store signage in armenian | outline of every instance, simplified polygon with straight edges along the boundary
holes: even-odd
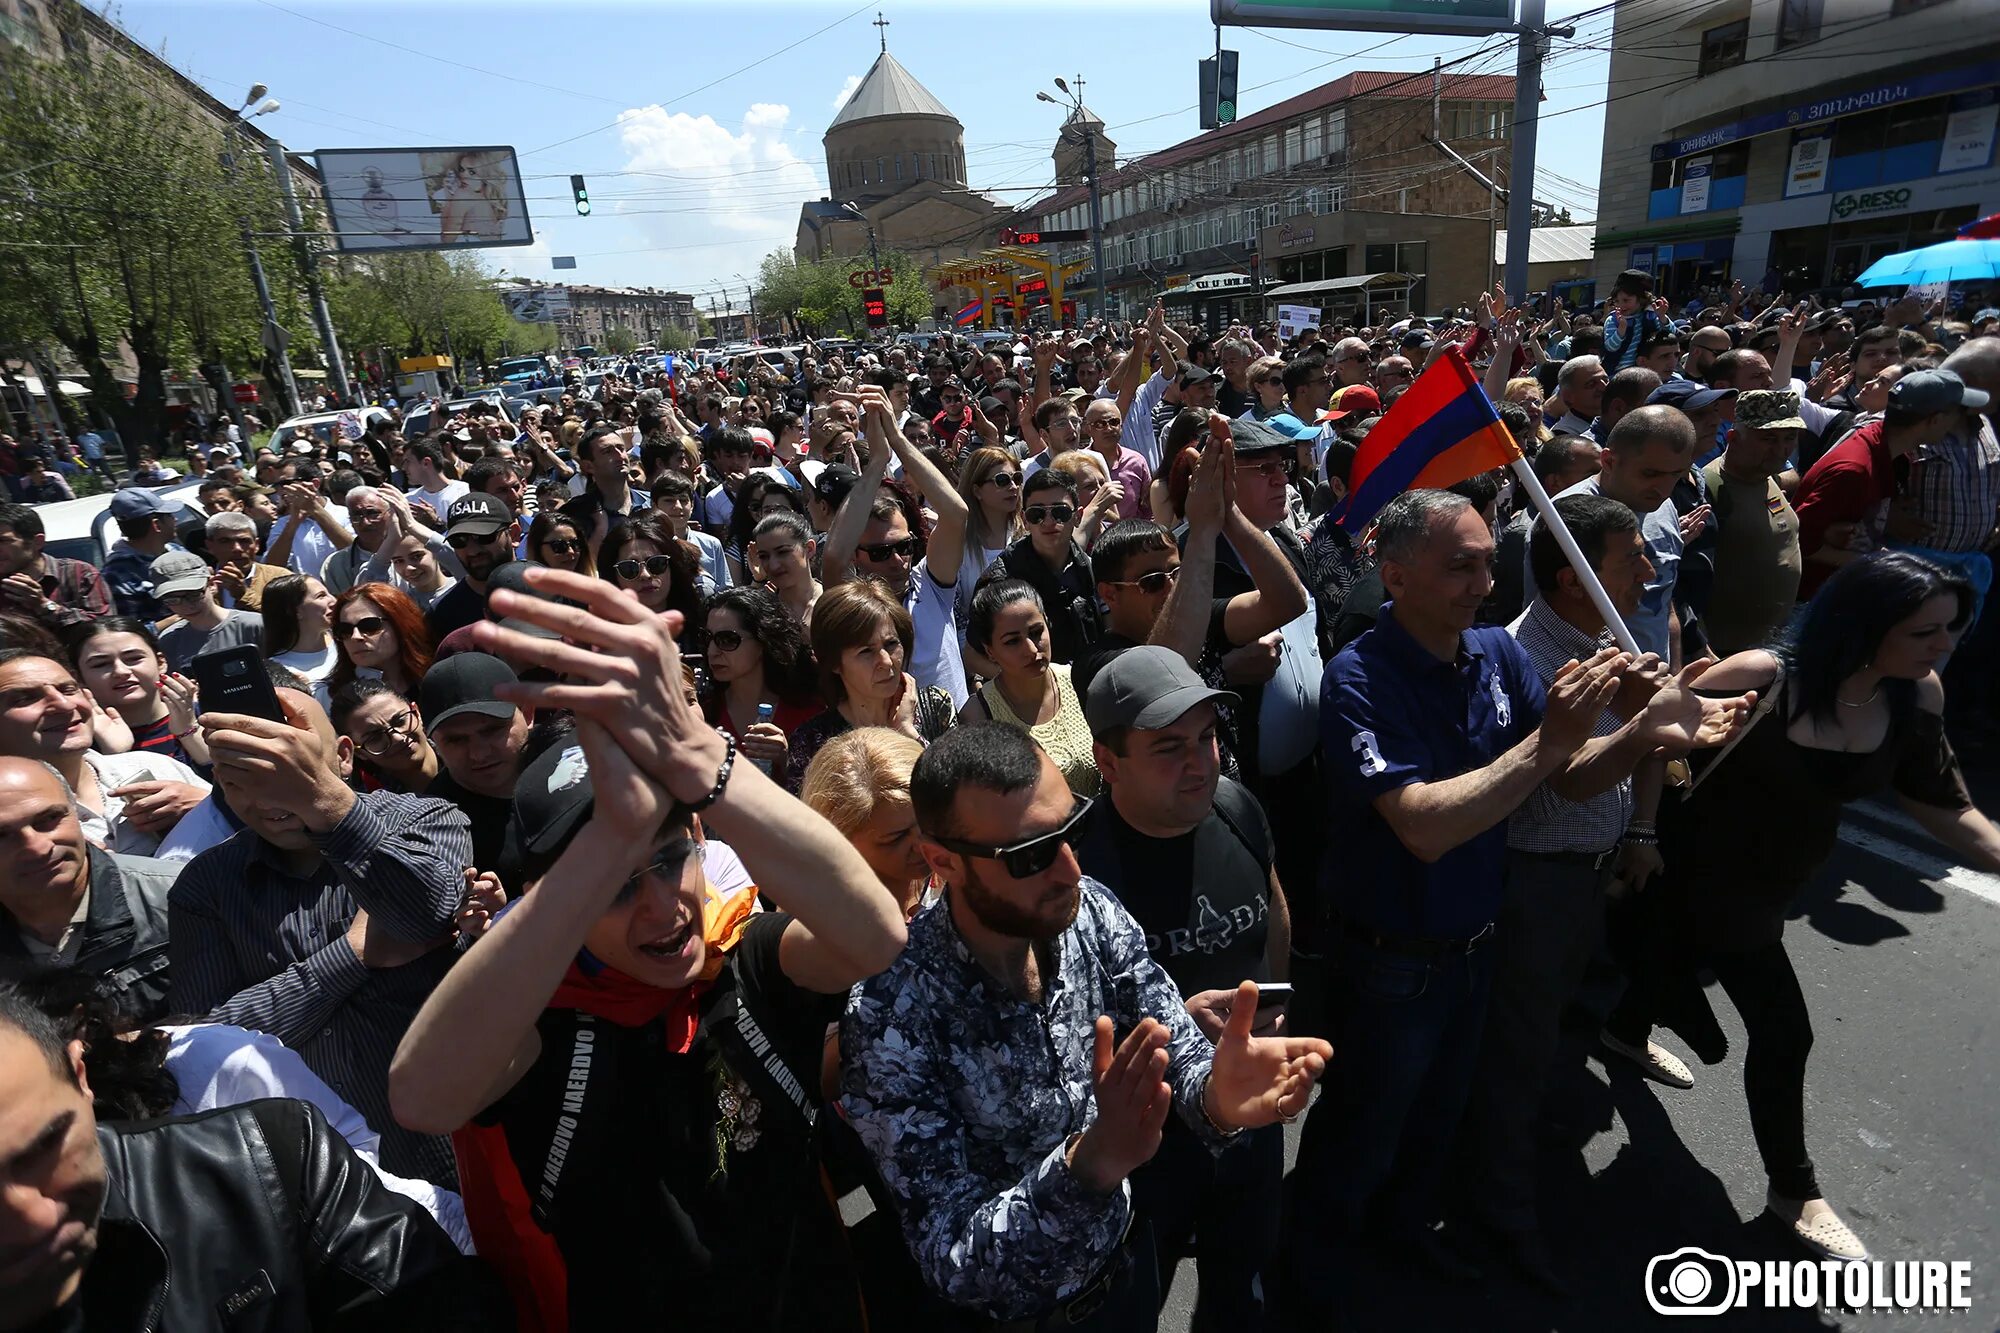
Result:
[[[2000,62],[1989,61],[1954,69],[1928,71],[1880,85],[1863,88],[1702,130],[1692,135],[1654,145],[1650,153],[1653,162],[1672,160],[1766,133],[1798,127],[1915,100],[2000,83]]]
[[[1287,221],[1279,228],[1279,249],[1284,250],[1313,244],[1315,240],[1315,227],[1310,224],[1296,224]]]
[[[1831,220],[1835,222],[1898,214],[1910,210],[1914,190],[1908,187],[1887,187],[1877,189],[1841,192],[1834,195],[1831,202]]]

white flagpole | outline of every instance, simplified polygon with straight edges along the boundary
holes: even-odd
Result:
[[[1604,620],[1619,648],[1637,657],[1641,651],[1621,616],[1611,602],[1597,575],[1553,505],[1552,500],[1526,457],[1517,453],[1510,465],[1520,485],[1526,490],[1543,522],[1550,526],[1560,547]]]

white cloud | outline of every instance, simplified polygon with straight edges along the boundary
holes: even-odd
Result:
[[[862,75],[849,74],[832,102],[832,108],[836,113],[841,109],[863,81]]]
[[[641,232],[664,247],[686,247],[711,242],[730,242],[672,256],[671,267],[680,274],[728,276],[736,272],[751,273],[761,257],[780,245],[788,248],[796,232],[799,204],[825,194],[818,166],[800,158],[787,141],[790,107],[761,101],[748,107],[734,130],[707,115],[695,116],[654,105],[625,111],[620,118],[620,136],[627,158],[623,169],[634,174],[622,178],[618,193],[643,197],[616,200],[614,210],[630,218]]]

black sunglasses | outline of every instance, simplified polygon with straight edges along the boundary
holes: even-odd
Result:
[[[916,543],[914,538],[908,537],[894,542],[861,544],[856,549],[873,562],[880,562],[899,556],[909,556],[915,549]]]
[[[1147,573],[1134,580],[1123,580],[1109,581],[1115,586],[1137,586],[1146,594],[1156,594],[1169,587],[1177,580],[1180,572],[1180,566],[1174,566],[1167,569]]]
[[[734,652],[742,646],[745,636],[739,631],[725,629],[711,632],[707,637],[711,645],[726,652]]]
[[[1000,861],[1009,874],[1017,879],[1029,878],[1045,872],[1053,863],[1065,845],[1072,845],[1082,837],[1094,803],[1090,797],[1080,798],[1068,818],[1058,828],[1013,845],[1001,847],[977,845],[946,837],[935,837],[931,840],[948,850],[961,855]]]
[[[1067,523],[1074,517],[1075,511],[1073,507],[1065,504],[1047,505],[1030,505],[1023,511],[1025,521],[1030,524],[1039,524],[1051,518],[1058,523]]]
[[[565,556],[576,553],[580,547],[580,543],[570,539],[555,538],[545,540],[542,544],[544,549]]]
[[[665,573],[670,569],[671,563],[670,557],[662,555],[648,557],[642,562],[636,559],[626,559],[618,561],[613,567],[615,572],[620,578],[628,580],[637,579],[643,573],[656,577]]]
[[[481,534],[461,533],[448,535],[446,539],[448,546],[455,551],[464,549],[470,546],[490,544],[500,535],[497,531]]]
[[[344,640],[357,634],[372,636],[381,633],[387,625],[387,621],[382,616],[366,616],[354,621],[337,623],[333,628],[335,639]]]

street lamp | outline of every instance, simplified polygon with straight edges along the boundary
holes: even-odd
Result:
[[[879,270],[880,266],[876,243],[875,232],[871,221],[855,202],[850,201],[840,205],[856,220],[862,222],[867,229],[868,242],[872,268]]]
[[[1067,101],[1052,97],[1045,91],[1037,91],[1037,99],[1054,105],[1071,107],[1075,130],[1082,135],[1085,149],[1085,168],[1089,186],[1090,220],[1097,318],[1107,318],[1108,308],[1105,284],[1106,277],[1103,247],[1101,198],[1098,166],[1095,149],[1095,136],[1083,120],[1084,109],[1080,92],[1073,92],[1063,78],[1058,76],[1052,81]],[[1071,124],[1066,123],[1062,132],[1068,134]],[[1060,311],[1056,311],[1056,318],[1060,320]]]

